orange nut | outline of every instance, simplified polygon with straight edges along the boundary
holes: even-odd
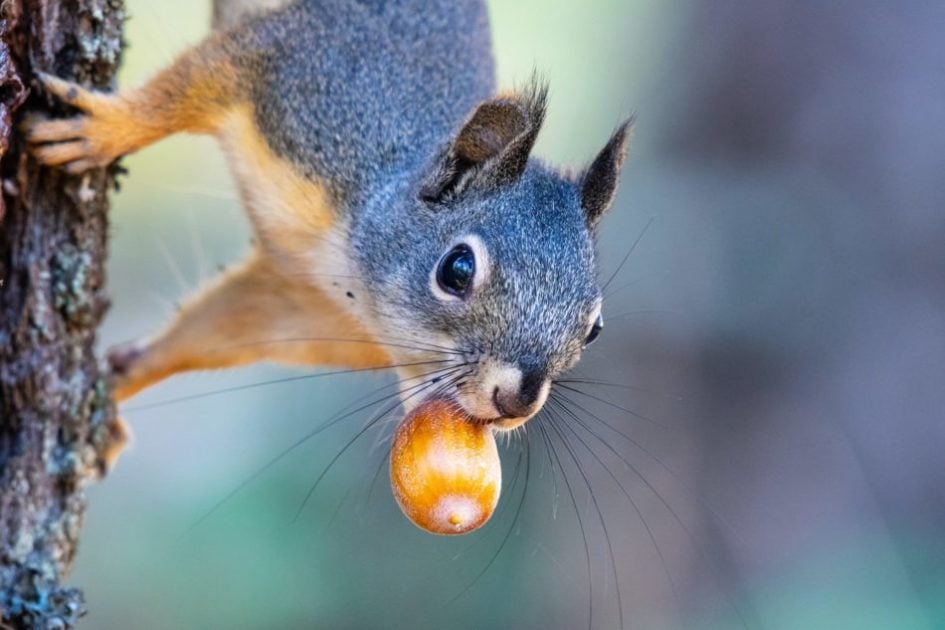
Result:
[[[488,425],[477,424],[451,401],[443,399],[432,399],[415,408],[398,427],[392,443],[390,474],[394,495],[404,514],[419,527],[432,533],[450,535],[467,533],[481,526],[491,517],[499,498],[501,486],[501,466],[493,431]]]

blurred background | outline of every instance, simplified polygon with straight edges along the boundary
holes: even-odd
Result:
[[[122,414],[133,426],[136,441],[106,482],[95,486],[73,582],[87,589],[89,628],[583,628],[617,628],[788,628],[945,629],[945,182],[945,4],[928,2],[795,3],[787,0],[496,2],[490,4],[501,85],[521,83],[536,66],[551,80],[550,112],[536,152],[555,165],[582,165],[594,155],[623,116],[634,110],[639,119],[619,198],[601,233],[602,280],[608,280],[605,333],[576,370],[580,392],[565,391],[575,415],[562,431],[556,463],[535,431],[505,446],[506,485],[500,511],[483,531],[456,540],[423,535],[402,517],[391,497],[384,462],[387,434],[369,433],[338,458],[294,521],[308,489],[369,416],[355,416],[282,457],[205,518],[207,512],[290,445],[356,398],[390,382],[376,375],[302,379],[176,402],[178,398],[310,373],[267,366],[177,377],[128,402]],[[110,279],[114,305],[101,338],[103,347],[150,333],[170,318],[178,302],[248,250],[249,231],[219,151],[210,140],[181,136],[125,160],[130,172],[115,199]],[[208,31],[209,2],[129,0],[128,45],[122,84],[140,82]]]

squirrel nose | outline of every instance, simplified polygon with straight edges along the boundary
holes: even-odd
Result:
[[[535,410],[535,404],[539,398],[545,381],[544,371],[537,369],[523,369],[521,380],[517,389],[507,389],[496,387],[493,394],[493,401],[498,411],[505,417],[512,418],[530,416]]]

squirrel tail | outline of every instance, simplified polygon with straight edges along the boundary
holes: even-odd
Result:
[[[290,3],[290,0],[213,0],[212,26],[214,30],[224,30],[233,26],[247,15],[256,13],[280,7]]]

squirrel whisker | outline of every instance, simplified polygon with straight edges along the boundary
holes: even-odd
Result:
[[[705,543],[700,543],[672,505],[654,486],[638,467],[634,465],[607,440],[591,428],[574,411],[567,408],[566,404],[575,404],[564,397],[556,402],[577,425],[594,438],[606,449],[619,459],[664,507],[700,554],[707,568],[715,574],[721,573],[719,565],[720,561],[716,555],[711,552]],[[695,497],[718,523],[731,529],[731,527],[703,498],[699,497],[684,487],[688,495]],[[633,444],[656,462],[677,481],[680,481],[676,473],[636,440],[633,440]],[[733,597],[729,597],[728,602],[743,626],[747,627],[743,614]],[[669,582],[675,597],[680,597],[675,584],[669,573],[668,568],[663,560]],[[626,490],[614,475],[614,480],[626,494]],[[662,561],[663,554],[657,546],[657,552]],[[608,426],[600,417],[593,416],[600,422]],[[586,448],[591,449],[585,442]],[[648,529],[644,520],[644,526]]]
[[[215,513],[226,503],[259,477],[269,470],[284,457],[303,445],[311,439],[328,429],[360,412],[382,403],[397,398],[401,395],[401,391],[395,391],[357,407],[352,410],[348,410],[356,403],[351,403],[333,416],[293,442],[285,448],[241,482],[231,491],[219,500],[189,527],[189,532],[204,522]],[[399,383],[391,383],[378,388],[357,400],[361,400],[385,390],[397,387]],[[457,369],[456,366],[448,368],[442,368],[428,373],[434,374],[447,370]]]
[[[125,412],[138,412],[191,401],[214,396],[248,390],[277,384],[281,384],[325,378],[329,377],[372,372],[379,372],[406,367],[412,367],[450,362],[449,358],[440,360],[412,362],[386,366],[348,369],[286,377],[228,387],[183,396],[147,404],[136,405],[125,408]]]

